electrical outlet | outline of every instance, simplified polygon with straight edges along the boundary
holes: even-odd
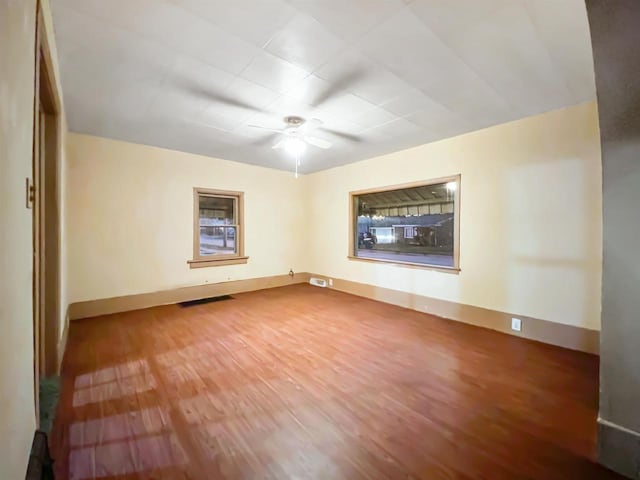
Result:
[[[333,285],[333,279],[329,279],[328,282],[328,284],[331,288]]]
[[[522,329],[522,323],[521,319],[513,317],[511,321],[511,329],[515,331],[521,331]]]

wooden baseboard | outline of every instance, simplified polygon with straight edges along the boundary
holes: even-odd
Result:
[[[518,314],[514,314],[432,298],[415,294],[337,278],[333,278],[333,289],[383,302],[482,327],[537,341],[594,354],[599,353],[599,331],[552,322]],[[74,303],[69,306],[68,319],[74,320],[205,298],[209,297],[234,294],[307,282],[311,276],[329,280],[326,276],[302,272],[293,276],[283,275],[194,286],[156,292],[124,296]],[[511,330],[511,319],[514,315],[522,320],[522,331],[518,332]],[[62,356],[67,334],[65,330],[59,349]]]
[[[73,303],[69,307],[69,319],[75,320],[169,304],[217,296],[234,294],[308,282],[311,274],[304,272],[292,275],[282,275],[200,285],[155,292],[100,299]]]
[[[499,331],[505,333],[562,347],[594,354],[599,354],[599,331],[534,318],[518,314],[514,314],[432,298],[415,294],[337,278],[333,278],[333,289],[383,302],[392,304],[441,317]],[[522,320],[522,330],[519,332],[511,330],[511,320],[514,316]],[[312,274],[313,277],[329,279],[325,276]]]

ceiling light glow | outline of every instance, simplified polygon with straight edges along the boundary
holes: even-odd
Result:
[[[297,158],[300,155],[306,150],[306,142],[299,138],[295,137],[290,137],[285,140],[284,147],[285,150],[288,154]]]

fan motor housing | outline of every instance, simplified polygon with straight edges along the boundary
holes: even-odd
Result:
[[[292,127],[298,127],[305,123],[305,119],[299,116],[288,116],[284,118],[285,123],[289,126]]]

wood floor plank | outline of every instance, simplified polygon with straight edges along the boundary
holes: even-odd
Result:
[[[62,392],[51,438],[58,479],[281,479],[285,478],[352,479],[621,479],[595,462],[598,376],[598,357],[526,340],[337,292],[304,285],[293,286],[236,295],[232,300],[188,307],[166,306],[78,321],[71,324],[62,373]]]

